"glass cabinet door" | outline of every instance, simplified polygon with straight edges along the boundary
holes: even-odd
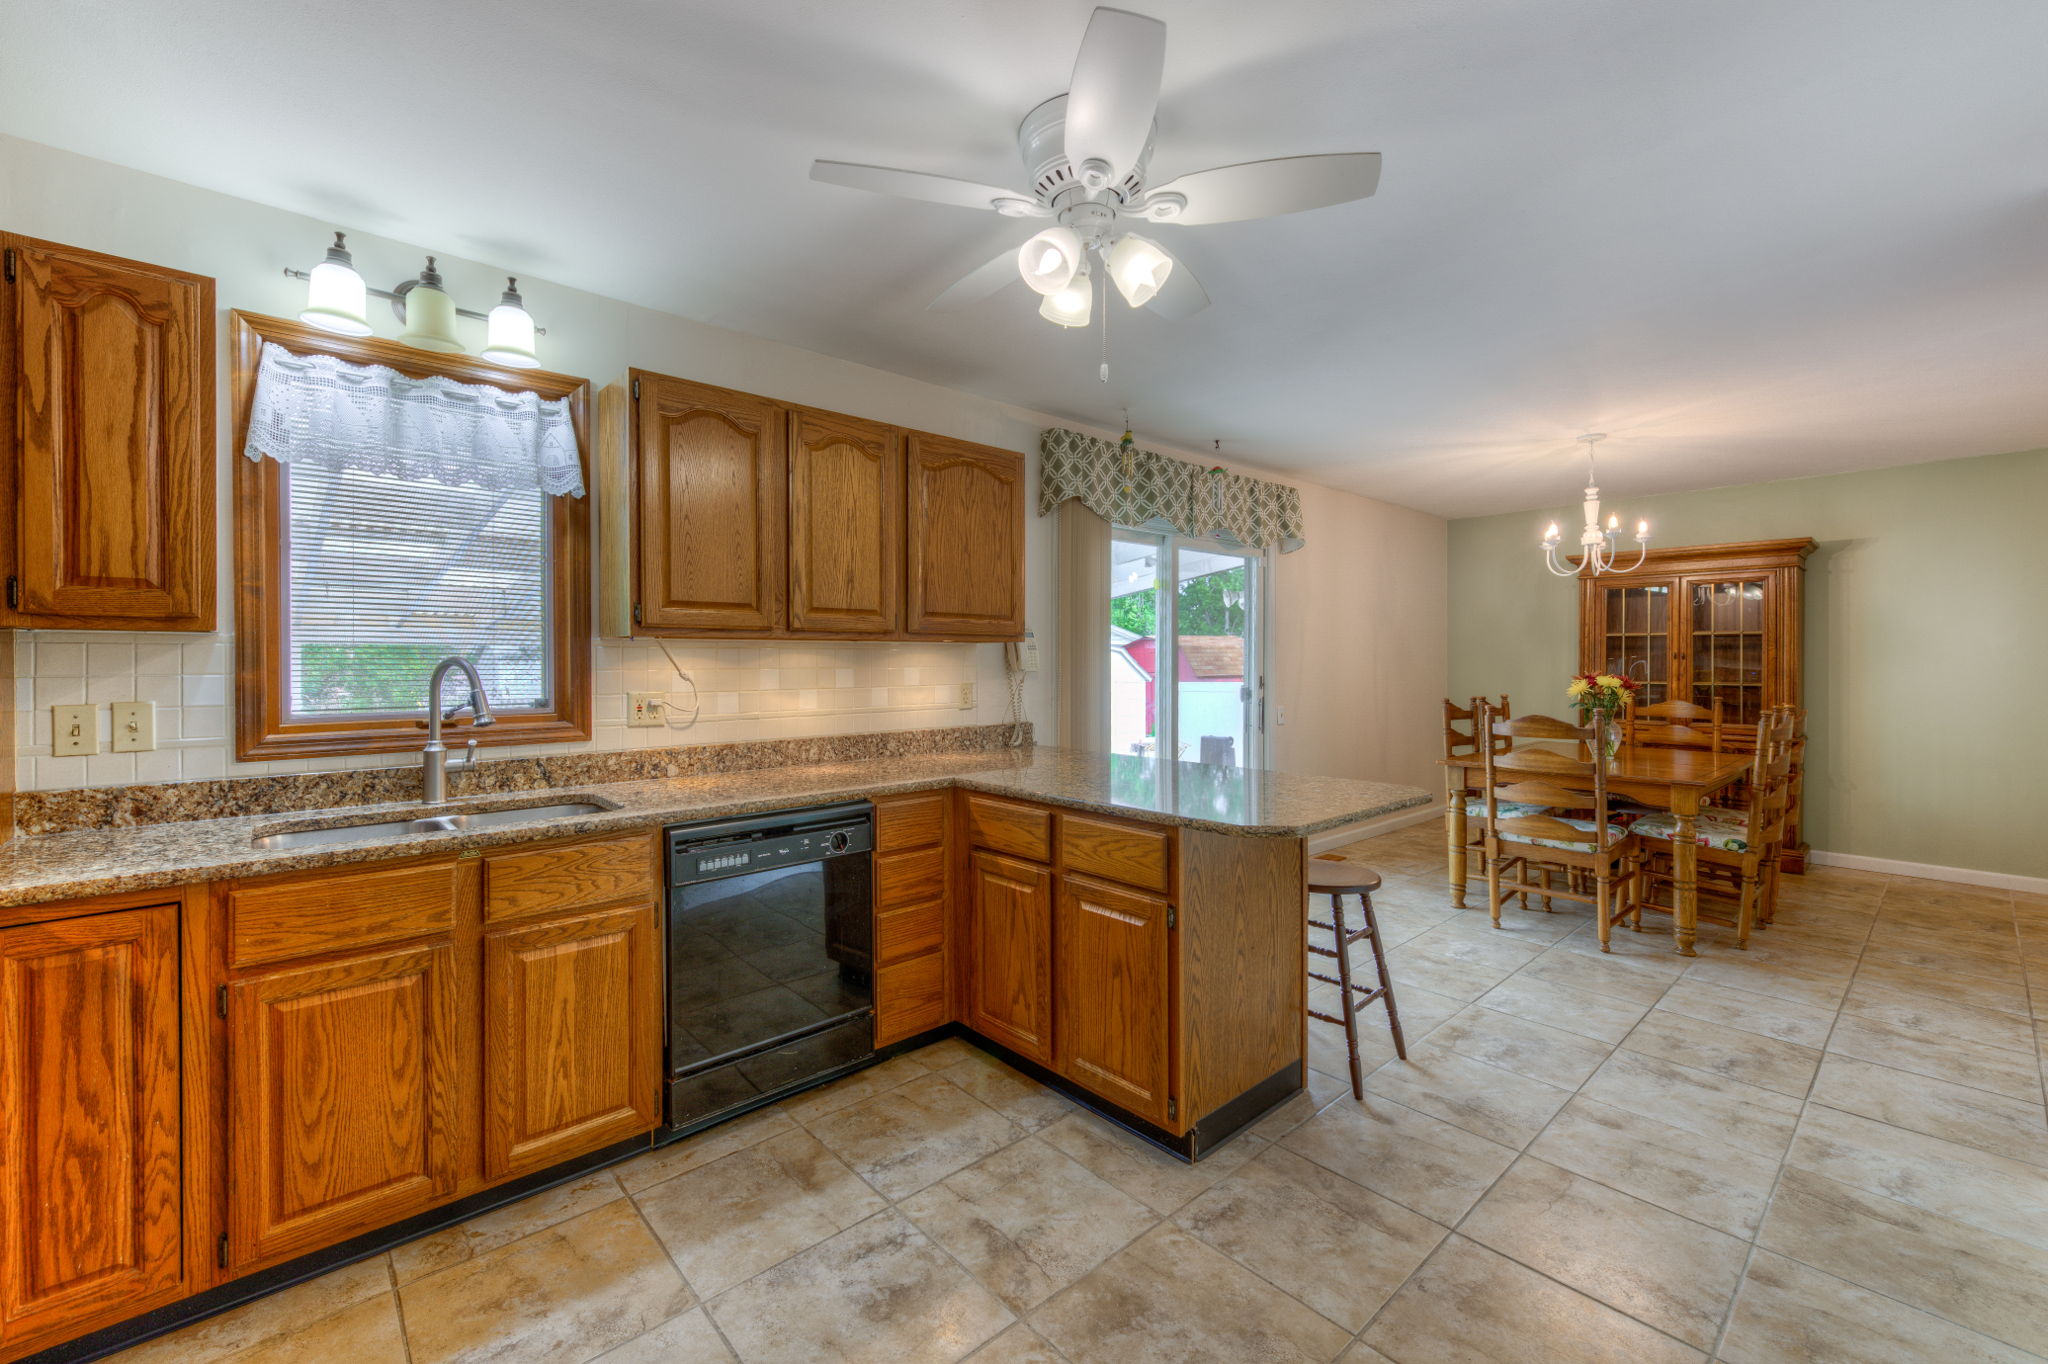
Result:
[[[1690,701],[1709,708],[1716,700],[1722,701],[1724,723],[1752,725],[1759,721],[1765,702],[1765,579],[1697,580],[1687,580],[1688,606]]]
[[[1669,700],[1670,622],[1671,588],[1668,584],[1652,583],[1639,585],[1617,585],[1603,589],[1605,614],[1603,671],[1632,678],[1643,684],[1641,700],[1647,705]]]

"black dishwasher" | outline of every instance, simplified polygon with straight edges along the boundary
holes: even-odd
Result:
[[[667,829],[667,1136],[677,1136],[852,1068],[874,1055],[872,870],[873,806],[862,801]]]

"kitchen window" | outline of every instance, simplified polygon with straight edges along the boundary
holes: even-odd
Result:
[[[423,742],[427,681],[436,662],[457,654],[476,665],[499,723],[473,732],[457,726],[452,746],[577,741],[590,737],[588,515],[579,462],[586,390],[583,381],[526,370],[514,376],[470,357],[430,354],[391,342],[334,337],[294,323],[238,315],[237,452],[235,512],[237,539],[237,755],[242,761],[414,750]],[[386,409],[395,392],[398,399],[450,397],[457,410],[422,406],[406,413]],[[537,474],[531,458],[541,439],[530,424],[536,410],[553,423]],[[313,389],[309,399],[280,400],[280,387],[296,378]],[[457,381],[425,395],[418,381],[436,376]],[[472,400],[490,409],[480,417],[461,406]]]

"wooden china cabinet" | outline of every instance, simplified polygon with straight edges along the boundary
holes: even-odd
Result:
[[[1753,745],[1756,724],[1764,708],[1780,705],[1802,706],[1803,567],[1816,542],[1803,538],[1653,550],[1634,572],[1581,579],[1580,670],[1625,674],[1642,683],[1644,704],[1683,699],[1705,707],[1722,701],[1724,720],[1741,746]],[[1782,867],[1794,873],[1803,870],[1806,846],[1801,833],[1799,790],[1805,739],[1802,725],[1794,777],[1793,804]]]

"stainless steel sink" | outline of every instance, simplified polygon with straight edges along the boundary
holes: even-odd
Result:
[[[263,834],[254,839],[255,847],[267,850],[355,842],[415,834],[455,831],[541,821],[606,812],[611,806],[590,802],[563,803],[427,816],[409,820],[373,822]]]

